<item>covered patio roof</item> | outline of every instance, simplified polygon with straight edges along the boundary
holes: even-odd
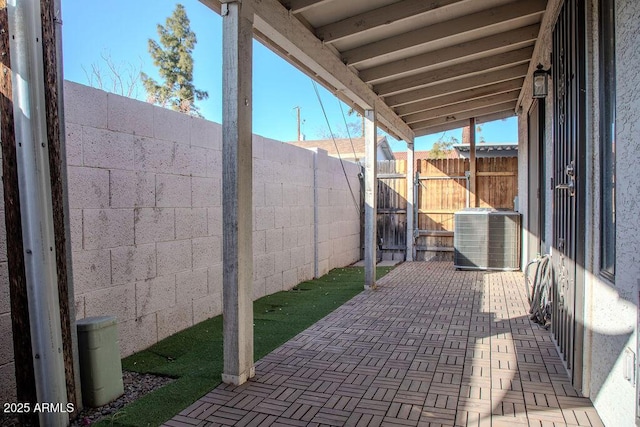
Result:
[[[466,126],[472,118],[481,123],[515,115],[524,88],[529,86],[532,73],[536,65],[531,59],[536,57],[536,41],[545,25],[547,0],[349,0],[243,0],[243,4],[254,11],[254,35],[262,42],[357,110],[376,109],[380,127],[396,137],[411,143],[415,137]],[[220,14],[222,0],[200,0]]]

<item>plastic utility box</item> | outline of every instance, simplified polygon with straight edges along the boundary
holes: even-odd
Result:
[[[81,381],[83,400],[84,404],[91,407],[97,407],[102,406],[121,396],[124,392],[117,328],[117,322],[115,316],[101,316],[81,319],[76,322],[77,326]]]

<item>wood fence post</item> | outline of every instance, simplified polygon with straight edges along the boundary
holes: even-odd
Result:
[[[478,207],[477,192],[477,174],[476,151],[476,123],[475,118],[471,118],[469,122],[470,130],[470,183],[469,187],[470,195],[470,207]]]
[[[0,31],[0,131],[2,147],[2,163],[4,198],[4,213],[7,247],[13,249],[7,252],[9,275],[9,283],[11,314],[17,401],[34,404],[37,402],[34,367],[32,361],[32,350],[24,253],[20,204],[20,196],[16,155],[16,141],[14,115],[11,56],[10,52],[9,31]],[[9,27],[7,0],[0,0],[0,28],[5,29]],[[21,423],[26,424],[35,424],[37,419],[34,413],[22,415]]]

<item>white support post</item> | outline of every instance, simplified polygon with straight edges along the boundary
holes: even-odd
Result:
[[[406,261],[414,261],[414,204],[415,200],[414,191],[414,144],[410,143],[407,143],[407,156],[406,179],[406,197],[407,201],[406,216]]]
[[[223,31],[223,243],[224,247],[223,266],[223,320],[224,364],[222,378],[224,383],[240,385],[255,375],[253,356],[253,280],[252,217],[252,51],[253,15],[239,0],[222,3]]]
[[[376,199],[377,195],[377,146],[376,123],[376,114],[375,110],[365,110],[365,203],[365,289],[374,289],[376,278],[377,244],[377,203]]]
[[[314,225],[313,234],[314,256],[314,278],[320,278],[319,263],[319,168],[318,149],[315,147],[313,155],[314,174],[313,179],[314,184],[313,191],[313,211]]]

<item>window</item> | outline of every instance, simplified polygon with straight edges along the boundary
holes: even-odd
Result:
[[[600,88],[600,175],[601,180],[600,195],[601,205],[600,220],[601,238],[600,269],[602,275],[613,281],[615,272],[616,213],[615,148],[615,83],[616,78],[615,67],[615,43],[614,0],[600,0],[599,9],[599,22]]]

